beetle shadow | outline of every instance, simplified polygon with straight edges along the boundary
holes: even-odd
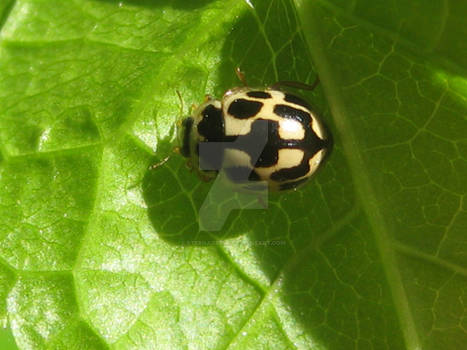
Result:
[[[161,157],[153,157],[150,162],[156,166],[149,166],[142,183],[143,194],[148,210],[148,215],[152,224],[159,236],[171,244],[180,245],[214,245],[217,241],[235,237],[245,233],[244,229],[240,229],[242,219],[241,210],[264,209],[264,204],[267,200],[259,193],[247,193],[235,191],[224,182],[219,180],[222,173],[210,182],[203,181],[187,166],[187,160],[178,155],[174,155],[166,161],[161,161]],[[163,149],[172,146],[168,142],[165,147],[160,145],[161,154],[167,154]]]
[[[300,207],[302,200],[293,200],[301,195],[293,192],[277,194],[269,192],[268,208],[255,197],[246,198],[231,191],[226,190],[221,201],[207,203],[214,218],[221,212],[230,212],[227,219],[220,229],[215,231],[200,230],[200,221],[199,212],[202,206],[206,206],[206,200],[213,183],[201,182],[195,172],[190,172],[186,165],[186,161],[182,156],[174,155],[162,166],[147,171],[143,180],[143,192],[152,225],[161,238],[175,245],[201,245],[222,243],[218,242],[247,234],[250,241],[257,245],[256,253],[264,262],[263,267],[268,278],[273,279],[280,268],[280,256],[287,256],[305,242],[283,239],[282,233],[290,230],[287,214],[290,210],[307,216],[305,207]],[[307,76],[300,81],[313,81],[316,77],[308,59],[293,56],[294,65],[290,65],[291,57],[283,54],[272,63],[268,45],[259,31],[255,17],[247,10],[226,38],[222,52],[222,63],[218,69],[219,83],[213,90],[206,92],[220,97],[230,87],[242,85],[235,74],[235,68],[240,67],[245,74],[249,86],[269,86],[278,80],[299,80],[296,70],[307,72]],[[157,157],[168,152],[165,148],[174,147],[169,143],[161,142],[155,158],[151,161],[155,164],[160,161]],[[287,35],[281,34],[283,42],[291,41]],[[300,49],[299,45],[292,40],[290,45],[295,45],[294,50]],[[308,239],[309,233],[302,233],[297,235]],[[287,67],[275,73],[279,65]],[[308,100],[317,92],[308,93]],[[302,47],[300,52],[306,52],[306,48]],[[249,38],[249,40],[238,40],[241,38]],[[283,208],[284,202],[288,210]]]
[[[143,181],[144,198],[148,207],[148,214],[152,224],[160,237],[171,244],[196,246],[221,245],[224,254],[237,264],[239,269],[245,271],[249,268],[235,257],[244,256],[255,261],[250,264],[257,267],[264,279],[259,282],[267,289],[280,277],[283,293],[282,300],[305,331],[315,336],[318,343],[322,335],[313,328],[323,322],[320,314],[312,310],[304,313],[303,305],[312,305],[322,298],[323,290],[327,291],[335,287],[328,275],[317,282],[308,278],[321,278],[312,262],[322,263],[320,256],[313,250],[307,250],[311,243],[327,232],[332,223],[326,198],[327,192],[333,186],[326,181],[339,181],[339,173],[328,159],[324,169],[320,169],[315,177],[298,190],[284,193],[270,193],[266,209],[247,209],[233,210],[219,231],[203,231],[199,229],[199,211],[207,197],[212,185],[202,181],[186,167],[186,160],[179,156],[174,156],[161,167],[147,171]],[[226,39],[223,49],[221,64],[217,73],[219,80],[217,87],[205,92],[220,98],[227,89],[241,84],[233,71],[238,67],[245,73],[248,86],[270,86],[280,79],[312,83],[316,75],[307,55],[308,49],[298,36],[290,38],[290,32],[278,33],[275,42],[281,44],[289,41],[289,51],[277,49],[280,53],[272,60],[269,53],[270,48],[259,31],[255,17],[247,12],[237,23]],[[303,93],[292,91],[308,100],[317,102],[314,107],[318,111],[324,111],[324,120],[330,120],[329,111],[322,89],[319,85],[314,91]],[[236,200],[235,196],[226,196],[222,201],[211,203],[213,215]],[[337,153],[337,163],[345,163],[339,146]],[[303,276],[305,265],[311,272]],[[248,272],[244,272],[247,278],[255,279]],[[313,283],[316,288],[310,289],[308,283]],[[344,215],[337,210],[337,215]]]

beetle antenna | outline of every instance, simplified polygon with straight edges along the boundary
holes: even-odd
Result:
[[[184,104],[183,101],[180,91],[177,88],[176,93],[179,99],[180,105],[180,115],[178,116],[183,117]]]

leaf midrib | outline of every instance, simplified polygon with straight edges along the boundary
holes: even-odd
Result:
[[[389,233],[388,225],[385,220],[378,203],[377,196],[368,176],[368,170],[364,162],[352,125],[349,120],[344,101],[327,61],[324,51],[324,46],[317,34],[312,36],[308,33],[320,33],[313,20],[304,21],[302,17],[302,23],[306,40],[310,49],[310,54],[317,68],[328,101],[337,130],[341,131],[339,137],[343,145],[343,153],[348,162],[357,197],[361,199],[362,208],[366,215],[381,259],[381,263],[390,289],[394,305],[407,349],[421,349],[420,342],[413,317],[397,266],[395,255]],[[312,6],[306,7],[302,0],[294,0],[295,5],[298,13],[313,13]]]

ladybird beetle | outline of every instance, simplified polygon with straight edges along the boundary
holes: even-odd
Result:
[[[191,165],[203,179],[213,179],[222,168],[230,182],[241,189],[252,190],[268,189],[274,191],[295,189],[312,176],[323,162],[330,150],[332,142],[317,114],[306,101],[296,95],[281,91],[278,86],[288,85],[294,87],[313,89],[317,85],[318,79],[312,87],[301,83],[288,82],[278,83],[266,88],[236,87],[226,91],[221,100],[207,96],[205,101],[195,109],[191,116],[183,120],[180,135],[180,152],[183,156],[191,159]],[[203,144],[214,147],[203,148]],[[239,76],[243,82],[244,76]]]

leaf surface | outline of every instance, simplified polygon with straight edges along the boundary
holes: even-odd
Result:
[[[465,201],[467,166],[467,63],[464,19],[467,5],[456,1],[349,1],[333,0],[215,1],[100,1],[18,0],[2,2],[0,15],[0,316],[11,329],[19,348],[136,349],[460,349],[467,341],[466,307],[467,280],[467,209]],[[301,94],[312,102],[333,134],[335,145],[329,161],[311,182],[296,192],[269,195],[268,208],[233,210],[220,232],[200,232],[198,224],[202,203],[215,215],[240,203],[236,196],[205,202],[211,187],[186,169],[184,158],[174,154],[176,122],[207,94],[220,97],[227,89],[238,84],[233,70],[238,66],[244,70],[249,84],[263,86],[285,79],[311,83],[318,74],[322,83],[315,91]],[[167,162],[154,169],[149,167],[171,155]],[[176,90],[184,99],[181,107]]]

